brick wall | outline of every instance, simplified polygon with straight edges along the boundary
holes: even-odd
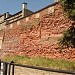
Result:
[[[61,5],[57,3],[56,6],[55,4],[52,10],[54,12],[50,13],[48,12],[50,11],[48,11],[50,7],[47,8],[41,11],[37,12],[34,14],[22,19],[17,21],[18,22],[13,22],[13,23],[6,26],[5,29],[4,40],[2,45],[2,49],[4,52],[3,56],[4,55],[28,55],[30,57],[39,56],[51,58],[58,58],[71,59],[75,60],[75,49],[70,49],[72,48],[67,49],[63,49],[61,53],[60,52],[59,47],[57,43],[58,43],[58,39],[62,36],[63,31],[67,29],[68,27],[69,29],[69,27],[73,21],[72,21],[65,16],[64,16],[63,12],[61,8]]]

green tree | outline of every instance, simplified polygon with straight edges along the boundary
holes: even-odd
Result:
[[[59,41],[60,48],[61,47],[68,47],[66,48],[70,47],[75,48],[75,0],[60,0],[60,1],[63,6],[63,8],[66,13],[70,19],[74,20],[74,24],[73,22],[72,24],[69,28],[69,30],[68,28],[65,32],[64,30],[63,36]]]
[[[75,23],[73,23],[72,26],[70,26],[68,30],[66,30],[63,34],[63,36],[60,40],[59,38],[59,43],[60,47],[68,47],[66,48],[70,47],[75,48]]]
[[[63,6],[64,10],[67,14],[69,17],[70,18],[74,20],[75,20],[75,0],[60,0],[60,1]]]

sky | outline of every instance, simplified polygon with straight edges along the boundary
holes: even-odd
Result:
[[[54,1],[55,0],[0,0],[0,14],[5,14],[3,13],[9,12],[10,14],[14,14],[22,10],[22,3],[25,2],[27,3],[27,9],[34,11],[34,12],[39,10],[47,6],[48,5],[52,4]]]

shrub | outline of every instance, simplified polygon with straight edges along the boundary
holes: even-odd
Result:
[[[74,26],[75,23],[73,23],[72,26],[68,27],[70,28],[68,29],[65,31],[64,31],[63,36],[60,40],[59,38],[59,43],[60,47],[68,47],[66,48],[70,47],[75,48],[75,24]]]

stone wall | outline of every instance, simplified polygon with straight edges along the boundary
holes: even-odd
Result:
[[[39,56],[51,58],[58,58],[71,59],[75,60],[75,49],[70,49],[72,48],[67,49],[63,49],[61,53],[60,52],[59,47],[57,43],[58,43],[58,39],[62,36],[63,31],[70,27],[73,21],[72,21],[65,16],[64,16],[61,5],[58,3],[54,4],[53,6],[49,7],[48,7],[33,14],[25,18],[22,18],[22,19],[12,23],[8,25],[6,25],[4,32],[5,32],[4,37],[3,43],[2,46],[2,50],[4,51],[3,55],[28,55],[30,57]]]

